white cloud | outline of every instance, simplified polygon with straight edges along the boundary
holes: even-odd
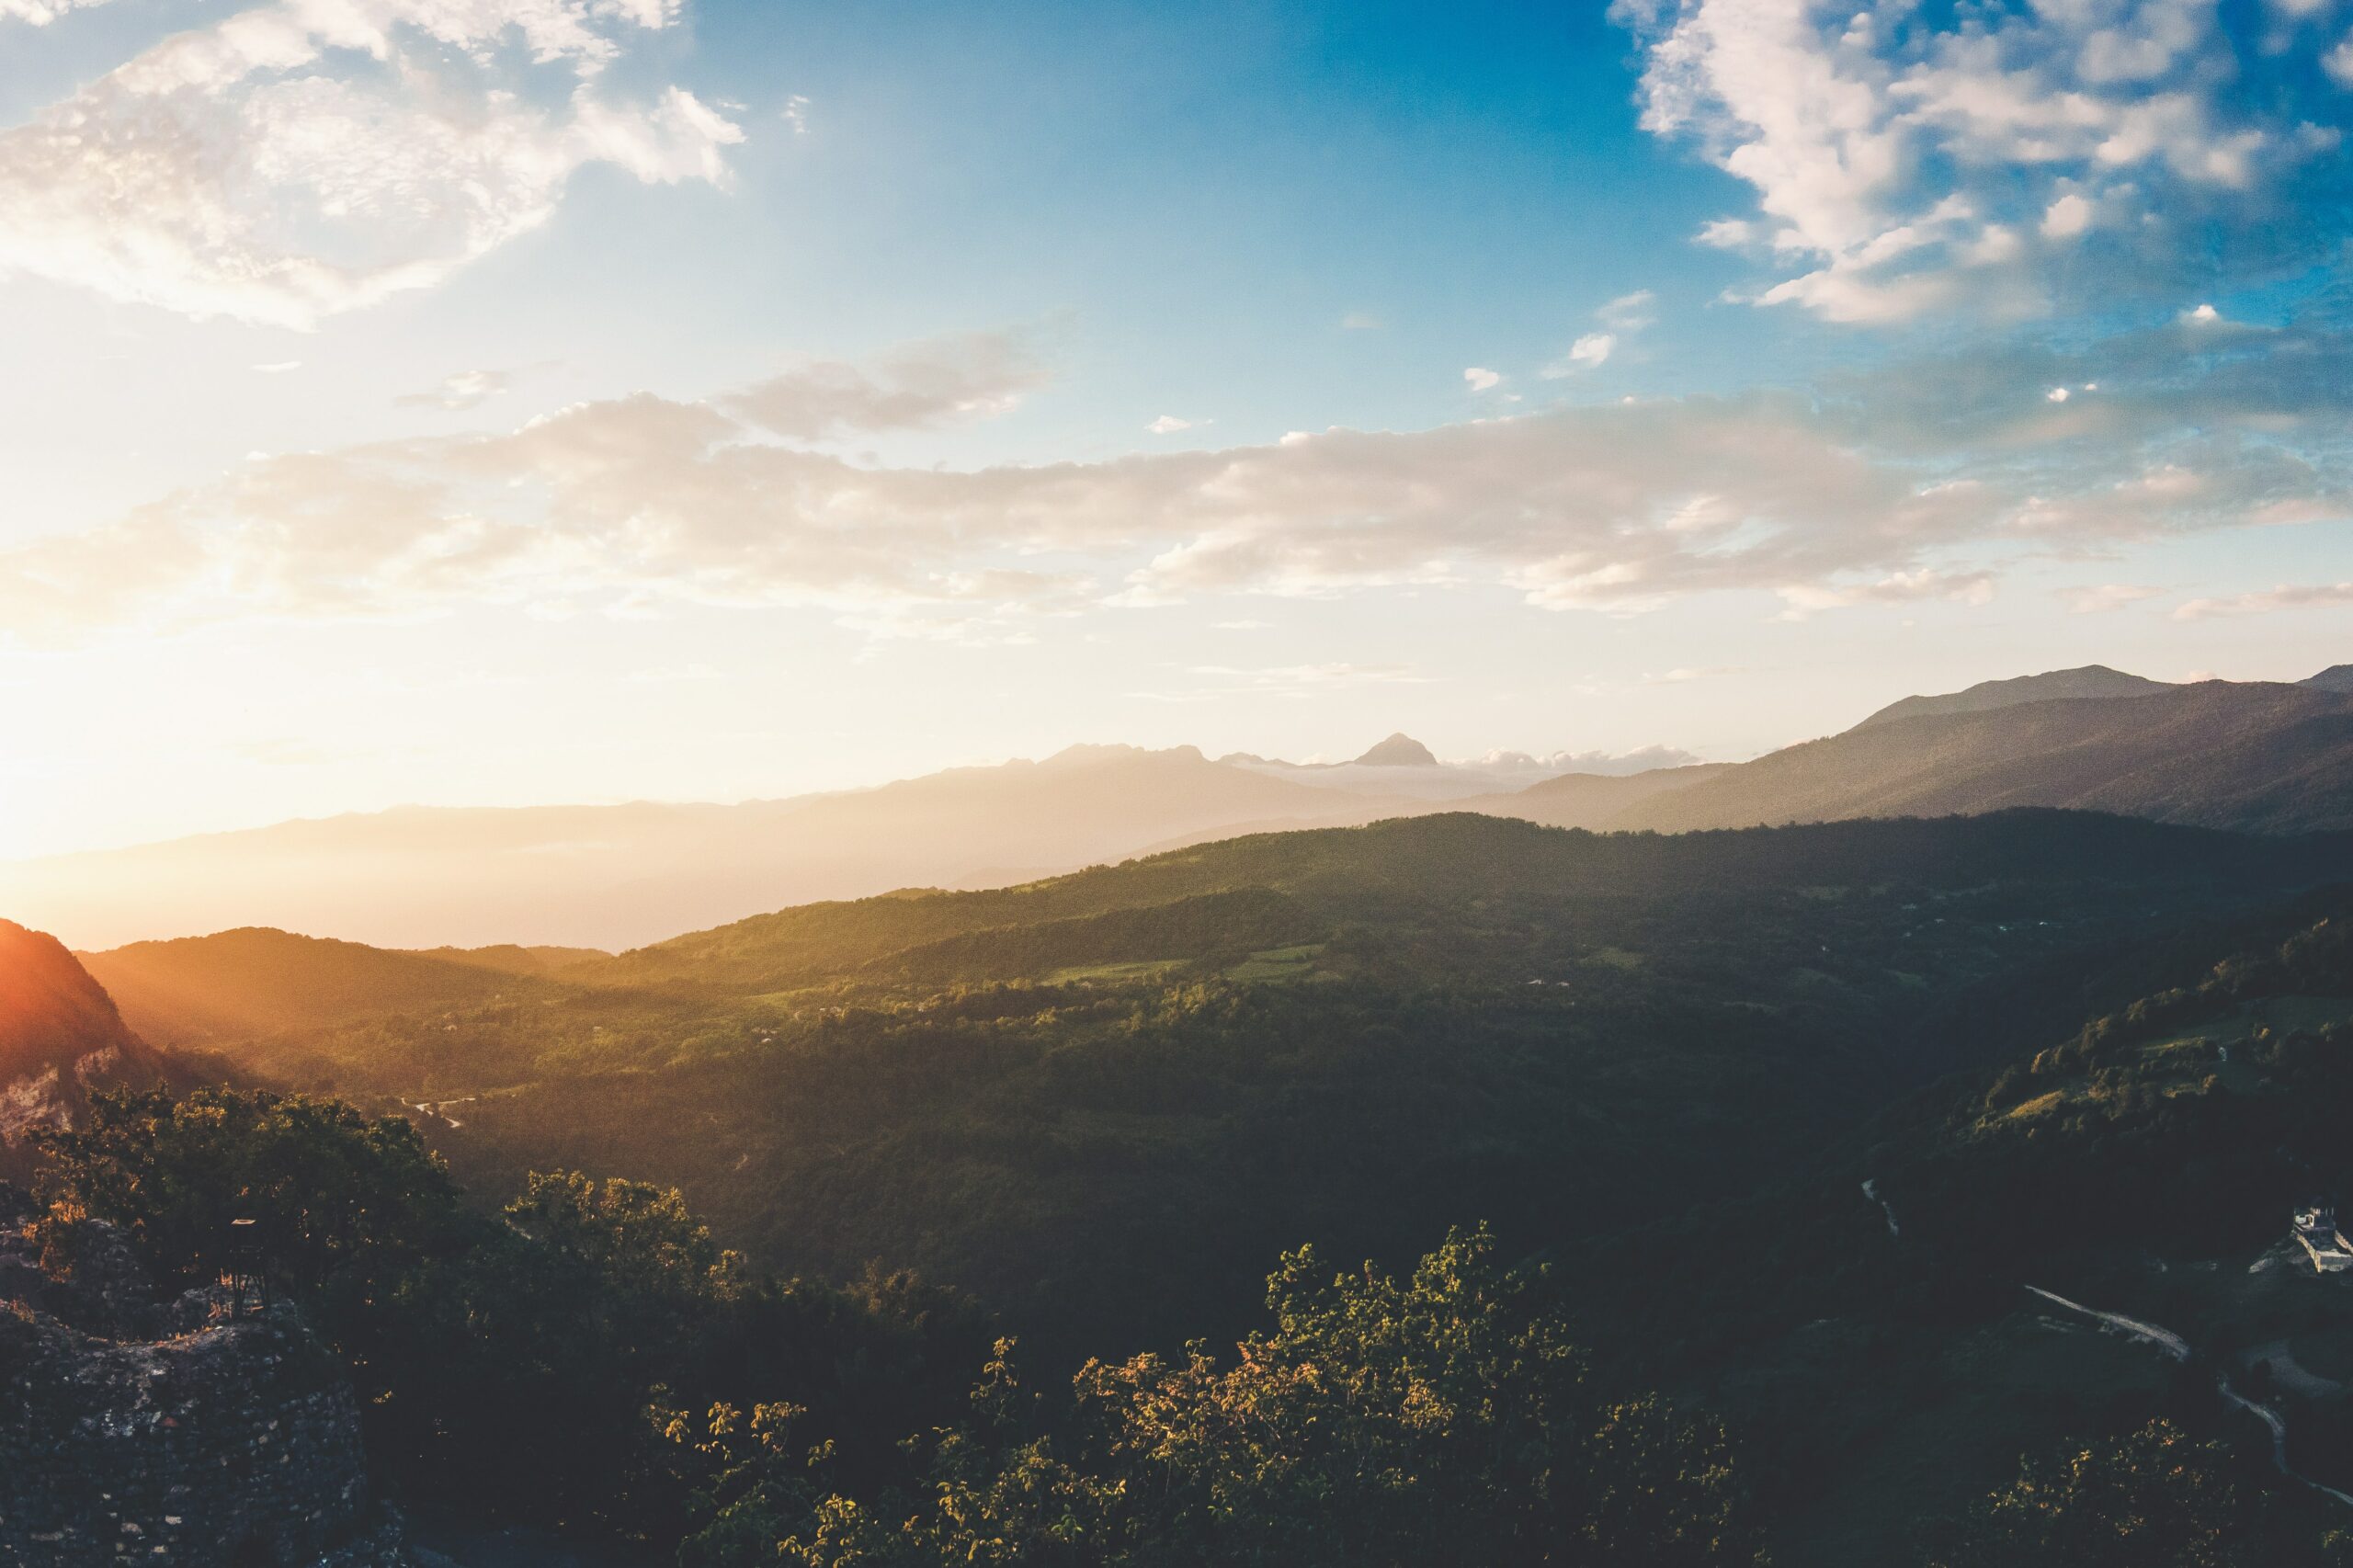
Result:
[[[944,335],[901,346],[883,353],[870,369],[842,361],[807,362],[726,397],[722,403],[727,412],[774,435],[795,440],[822,440],[847,434],[928,429],[961,421],[1004,415],[1052,379],[1026,332],[993,331]]]
[[[2175,619],[2194,620],[2216,617],[2261,614],[2302,608],[2322,608],[2353,606],[2353,582],[2311,585],[2280,585],[2272,589],[2224,597],[2207,597],[2189,600],[2175,609]]]
[[[289,373],[302,368],[302,360],[285,360],[255,364],[251,368],[255,372],[268,375],[277,375]]]
[[[1889,574],[1875,581],[1789,585],[1778,590],[1787,607],[1780,619],[1801,619],[1817,611],[1870,604],[1902,604],[1938,599],[1979,607],[1991,602],[1996,591],[1994,574],[1984,570],[1949,572],[1922,568]]]
[[[2245,48],[2217,21],[2212,0],[2099,0],[1933,10],[1898,0],[1839,7],[1794,0],[1616,0],[1611,14],[1632,29],[1644,55],[1643,124],[1655,134],[1692,138],[1717,165],[1755,189],[1758,212],[1709,223],[1702,243],[1752,251],[1784,276],[1745,297],[1850,323],[1888,324],[1957,307],[2010,316],[2043,309],[2058,291],[2101,299],[2121,290],[2162,288],[2193,273],[2211,249],[2200,235],[2229,232],[2239,266],[2313,262],[2336,244],[2323,217],[2293,218],[2297,180],[2325,187],[2333,179],[2325,152],[2342,129],[2348,107],[2309,85],[2313,40],[2301,31]],[[2141,222],[2103,227],[2097,219],[2109,199]],[[2097,256],[2082,254],[2096,231],[2104,242]]]
[[[511,390],[515,374],[508,370],[483,369],[452,373],[431,392],[405,394],[394,400],[397,406],[434,408],[449,411],[467,411]]]
[[[1650,290],[1640,290],[1620,296],[1608,301],[1596,312],[1597,320],[1620,332],[1640,331],[1654,323],[1654,294]]]
[[[1565,355],[1543,367],[1540,373],[1546,380],[1558,380],[1597,368],[1608,361],[1623,342],[1654,324],[1654,294],[1645,289],[1617,297],[1593,312],[1601,328],[1576,336]]]
[[[805,135],[809,130],[808,118],[811,101],[805,95],[794,94],[788,98],[782,109],[782,118],[790,127],[795,135]]]
[[[1165,414],[1156,417],[1145,427],[1150,434],[1160,435],[1172,434],[1193,428],[1196,422]]]
[[[451,436],[256,459],[85,533],[43,538],[0,555],[0,626],[22,641],[273,616],[415,615],[485,603],[540,613],[645,613],[673,603],[812,606],[875,634],[1013,640],[1040,617],[1233,593],[1321,597],[1381,587],[1506,587],[1538,608],[1631,613],[1688,596],[1734,590],[1777,595],[1790,615],[1937,598],[1981,603],[1995,587],[1987,559],[2078,555],[2194,530],[2353,517],[2353,479],[2327,442],[2353,412],[2353,345],[2320,332],[2222,324],[2109,339],[2074,355],[2013,349],[1900,363],[1806,393],[1622,401],[1402,431],[1330,429],[1271,443],[959,471],[854,460],[812,446],[850,432],[927,427],[1006,407],[1043,376],[1016,334],[972,334],[895,349],[869,365],[824,364],[698,402],[640,395],[572,406],[503,433]],[[2052,403],[2049,387],[2097,381],[2102,395]]]
[[[72,11],[104,4],[106,0],[0,0],[0,21],[11,20],[25,22],[36,27],[46,26]]]
[[[197,317],[225,316],[297,328],[439,280],[551,217],[573,173],[587,165],[612,165],[651,184],[723,180],[722,149],[742,139],[739,128],[676,85],[637,101],[606,91],[606,72],[639,37],[676,20],[677,0],[275,0],[164,40],[0,135],[0,269],[43,276]]]
[[[2040,233],[2048,239],[2069,239],[2084,233],[2091,227],[2096,210],[2091,202],[2079,192],[2068,191],[2055,198],[2046,208],[2040,224]]]
[[[1474,392],[1483,392],[1492,390],[1500,384],[1503,378],[1498,372],[1485,368],[1473,367],[1465,369],[1462,372],[1462,377],[1469,390]]]

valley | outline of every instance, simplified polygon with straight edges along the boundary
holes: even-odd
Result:
[[[1783,1564],[1989,1562],[1985,1500],[2074,1440],[2200,1447],[2277,1562],[2330,1563],[2325,1542],[2353,1527],[2353,1283],[2280,1250],[2289,1210],[2353,1183],[2340,1129],[2353,1116],[2353,835],[2253,804],[2226,747],[2155,774],[2145,761],[2227,703],[2271,749],[2278,715],[2319,734],[2342,697],[2270,688],[2051,696],[1876,716],[1852,734],[1934,772],[1946,733],[1996,752],[1988,724],[2018,743],[2006,777],[2142,778],[2144,810],[2122,813],[2018,804],[1932,817],[1856,811],[1789,825],[1597,832],[1499,812],[1480,793],[1363,823],[1235,834],[1025,882],[792,905],[617,951],[575,945],[391,948],[249,926],[70,955],[27,935],[11,1003],[28,1083],[86,1084],[50,1113],[69,1121],[158,1116],[169,1102],[89,1096],[116,1086],[185,1096],[208,1083],[286,1153],[235,1156],[275,1172],[313,1136],[284,1108],[345,1105],[430,1214],[385,1231],[397,1262],[322,1266],[381,1279],[365,1301],[318,1286],[313,1306],[369,1369],[371,1452],[451,1540],[552,1531],[627,1556],[685,1526],[672,1483],[604,1481],[642,1441],[648,1379],[721,1403],[737,1392],[814,1405],[858,1490],[919,1483],[890,1445],[954,1406],[993,1335],[1011,1332],[1029,1376],[1078,1402],[1192,1347],[1260,1344],[1271,1262],[1368,1259],[1365,1288],[1459,1244],[1506,1271],[1495,1299],[1537,1302],[1596,1386],[1699,1423],[1661,1439],[1743,1455],[1737,1492],[1695,1506]],[[536,1351],[494,1373],[496,1323],[572,1337],[596,1369],[572,1420],[597,1436],[534,1460],[527,1486],[478,1443],[513,1444],[478,1402],[557,1399]],[[1608,801],[1628,812],[1704,801],[1752,768],[1563,776],[1523,793]],[[1120,1494],[1111,1471],[1071,1472],[1089,1509]],[[108,1132],[107,1161],[188,1132]],[[2125,745],[2118,705],[2141,705],[2154,738]],[[857,1409],[888,1344],[887,1396]],[[31,1180],[39,1137],[20,1135],[11,1155]],[[470,1438],[446,1427],[457,1409],[485,1424]]]

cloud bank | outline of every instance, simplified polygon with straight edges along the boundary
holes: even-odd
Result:
[[[1809,396],[1768,392],[1619,402],[1402,431],[1334,429],[1259,445],[962,470],[863,464],[823,445],[856,433],[921,428],[1010,408],[1046,376],[1018,334],[972,334],[908,345],[867,366],[824,362],[699,401],[643,394],[572,406],[499,434],[438,437],[258,459],[97,528],[0,554],[0,623],[19,638],[69,639],[110,626],[175,626],[256,616],[415,615],[472,604],[635,613],[675,603],[813,608],[875,634],[1006,638],[1040,617],[1223,593],[1320,597],[1400,585],[1502,589],[1542,608],[1637,612],[1690,594],[1772,593],[1790,615],[1938,597],[1982,602],[2012,556],[2103,553],[2125,542],[2202,530],[2353,517],[2353,489],[2336,437],[2353,412],[2353,339],[2321,328],[2258,330],[2187,322],[2061,353],[1999,349],[1887,365]],[[2052,384],[2097,388],[2061,403],[2046,397]]]

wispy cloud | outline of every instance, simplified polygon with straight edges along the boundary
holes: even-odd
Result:
[[[2165,595],[2165,589],[2151,585],[2126,584],[2107,584],[2071,587],[2060,590],[2060,597],[2073,614],[2093,614],[2115,611]]]
[[[881,356],[871,366],[830,360],[807,362],[719,400],[726,413],[763,430],[792,440],[817,441],[846,435],[928,429],[961,421],[1003,415],[1053,378],[1026,331],[989,331],[944,335],[902,346]]]
[[[2330,584],[2280,585],[2271,589],[2222,597],[2203,597],[2187,601],[2174,611],[2175,619],[2194,620],[2226,616],[2258,615],[2288,610],[2353,606],[2353,581]]]
[[[1489,369],[1479,367],[1472,367],[1464,369],[1461,374],[1468,390],[1474,393],[1491,391],[1497,387],[1504,379],[1500,373]]]
[[[516,375],[510,370],[483,369],[452,373],[432,391],[402,395],[395,400],[396,406],[435,408],[449,411],[470,410],[511,390]]]
[[[1594,312],[1597,327],[1576,337],[1563,356],[1542,368],[1540,375],[1549,380],[1563,379],[1606,364],[1623,342],[1654,324],[1654,295],[1645,289],[1614,298]]]
[[[2194,530],[2353,517],[2353,483],[2331,443],[2353,410],[2353,340],[2314,330],[2264,332],[2226,324],[2193,345],[2188,325],[2105,342],[2079,356],[2011,352],[1898,362],[1816,392],[1613,402],[1405,431],[1298,432],[1274,443],[960,471],[855,461],[813,447],[854,431],[924,429],[1009,408],[1046,374],[1017,335],[976,334],[907,346],[863,364],[824,364],[699,401],[641,394],[570,407],[508,430],[258,458],[83,534],[51,536],[0,554],[0,627],[18,641],[265,616],[426,614],[467,602],[642,615],[679,602],[818,607],[875,635],[1017,638],[1040,618],[1215,595],[1331,596],[1387,587],[1506,587],[1537,608],[1634,613],[1691,595],[1739,590],[1776,596],[1790,617],[1933,598],[1981,604],[1997,589],[1993,560],[2093,551]],[[2096,381],[2101,394],[2053,404],[2045,390]]]

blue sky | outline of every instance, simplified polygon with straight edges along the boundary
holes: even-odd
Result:
[[[20,372],[0,392],[1,857],[394,803],[775,796],[1102,740],[1343,756],[1401,726],[1449,755],[1675,746],[1735,757],[1842,725],[1904,692],[2098,659],[2164,677],[2292,678],[2348,657],[2345,123],[2353,108],[2353,6],[2335,0],[2059,0],[2007,6],[1644,0],[1603,6],[759,5],[699,0],[0,0],[0,335]]]

